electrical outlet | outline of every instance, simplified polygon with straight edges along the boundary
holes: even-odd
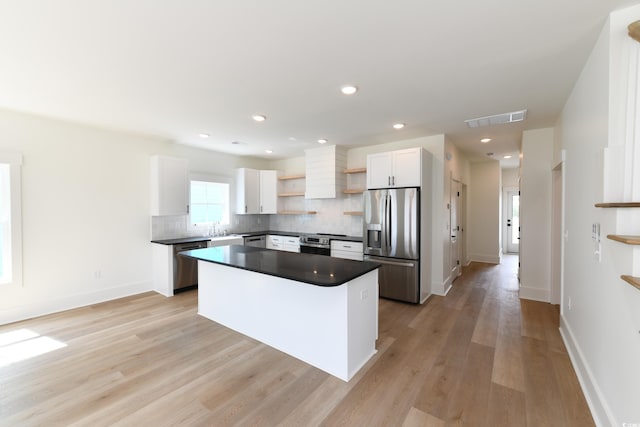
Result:
[[[368,298],[368,290],[362,290],[360,294],[360,296],[361,300],[364,300]]]
[[[570,311],[572,308],[572,302],[571,297],[568,298],[568,302],[567,306]]]
[[[95,271],[94,272],[94,279],[96,279],[97,280],[101,278],[101,270],[97,270]]]

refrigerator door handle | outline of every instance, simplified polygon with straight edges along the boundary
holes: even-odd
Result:
[[[387,244],[388,242],[388,248],[389,252],[391,251],[392,247],[392,223],[393,225],[392,218],[392,202],[391,195],[389,195],[388,198],[387,212],[388,218],[388,223],[387,227],[388,237]]]
[[[391,265],[401,267],[405,267],[414,268],[415,266],[415,262],[400,262],[394,261],[382,260],[379,258],[369,257],[365,257],[364,261],[368,261],[377,262],[381,264]]]

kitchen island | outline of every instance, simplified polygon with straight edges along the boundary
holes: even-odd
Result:
[[[198,259],[199,282],[198,311],[200,315],[262,342],[327,372],[345,381],[349,381],[376,352],[375,345],[378,329],[378,264],[340,259],[319,255],[292,253],[259,248],[232,245],[184,252],[180,255]]]

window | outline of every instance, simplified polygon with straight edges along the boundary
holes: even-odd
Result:
[[[215,224],[226,225],[230,224],[229,187],[229,183],[203,179],[192,179],[190,182],[190,211],[191,223],[195,225]]]
[[[21,154],[0,153],[0,285],[21,283],[22,262],[21,255],[22,251],[21,242],[21,197],[20,178]]]

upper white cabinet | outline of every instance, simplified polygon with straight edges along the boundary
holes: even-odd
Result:
[[[346,154],[344,150],[334,145],[305,150],[306,175],[305,186],[305,198],[309,199],[328,198],[336,198],[338,194],[342,193],[346,180],[342,172],[346,165]]]
[[[236,177],[237,192],[236,199],[236,213],[241,214],[275,214],[277,211],[277,171],[273,170],[257,170],[245,168],[241,168],[237,170]]]
[[[421,184],[421,147],[407,149],[373,154],[367,156],[367,189],[383,188],[406,187],[419,187]]]
[[[273,170],[260,170],[260,213],[267,214],[273,214],[277,213],[277,171]]]
[[[188,214],[188,161],[185,159],[154,155],[150,159],[151,181],[151,216],[176,215],[184,215]]]

